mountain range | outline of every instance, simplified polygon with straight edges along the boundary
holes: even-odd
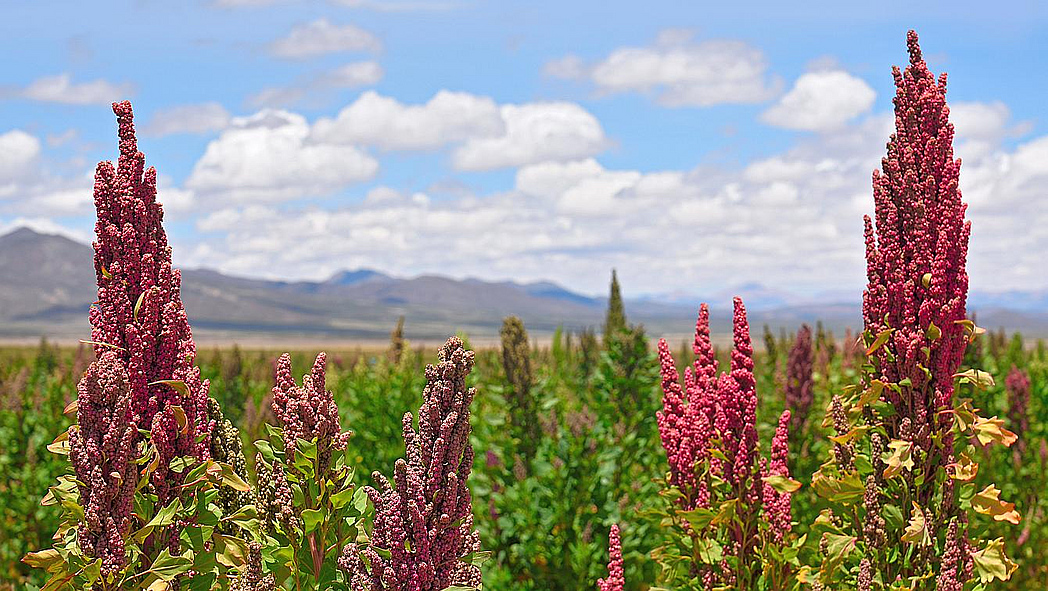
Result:
[[[385,340],[399,316],[405,316],[405,334],[411,340],[436,341],[460,330],[481,343],[495,340],[503,317],[514,313],[522,318],[532,334],[543,339],[559,326],[575,331],[589,327],[599,330],[607,299],[582,295],[551,282],[522,283],[459,279],[436,275],[399,278],[371,269],[345,270],[323,281],[275,281],[231,276],[209,269],[182,270],[182,296],[196,336],[203,341],[265,343],[272,339],[308,341],[319,340],[358,342]],[[60,339],[88,338],[87,310],[96,297],[92,247],[62,236],[44,234],[23,227],[0,237],[0,339],[51,338]],[[840,336],[845,327],[860,327],[860,295],[828,294],[804,298],[757,284],[745,284],[729,292],[711,294],[713,330],[723,335],[730,329],[730,298],[733,292],[745,298],[753,327],[767,324],[776,331],[820,320]],[[1015,291],[996,294],[972,294],[971,301],[982,326],[1020,330],[1028,336],[1048,335],[1048,292]],[[644,324],[650,335],[685,339],[692,328],[699,299],[678,295],[625,300],[628,319]]]

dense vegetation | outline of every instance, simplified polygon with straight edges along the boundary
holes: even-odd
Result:
[[[611,523],[621,523],[627,588],[644,589],[640,581],[655,581],[657,567],[649,553],[661,543],[659,519],[651,512],[661,505],[656,480],[667,472],[665,454],[659,445],[654,413],[661,406],[656,357],[644,352],[643,372],[630,380],[640,394],[636,425],[627,421],[612,393],[624,383],[622,348],[605,351],[594,341],[562,333],[549,346],[528,348],[542,436],[531,461],[522,458],[523,441],[506,435],[513,379],[505,374],[501,348],[479,349],[469,382],[479,389],[472,415],[475,457],[473,478],[474,512],[484,549],[493,553],[484,567],[484,579],[492,589],[593,589],[597,578],[605,575],[606,545]],[[22,589],[24,580],[42,584],[46,574],[19,561],[27,552],[48,546],[61,517],[54,507],[40,506],[42,494],[65,469],[64,460],[46,448],[73,420],[61,412],[75,396],[73,385],[93,356],[90,347],[61,348],[43,341],[38,347],[0,348],[0,474],[0,588]],[[1020,528],[999,524],[994,534],[1008,539],[1008,553],[1020,566],[1004,589],[1044,589],[1048,584],[1048,496],[1048,349],[1042,342],[1033,347],[1019,337],[993,333],[981,338],[966,362],[990,372],[996,384],[975,395],[985,414],[1010,417],[1006,424],[1021,437],[1010,449],[986,448],[978,482],[994,481],[1023,517]],[[424,363],[436,361],[436,349],[412,347],[395,363],[388,351],[329,350],[327,383],[342,413],[342,424],[354,432],[347,445],[359,475],[386,468],[404,453],[400,434],[402,409],[417,406],[424,384]],[[197,360],[214,396],[241,430],[247,459],[255,458],[253,441],[265,438],[264,421],[275,422],[269,407],[278,352],[232,348],[202,350]],[[815,521],[822,504],[808,484],[828,445],[830,431],[816,414],[791,440],[792,473],[804,484],[794,496],[793,518],[802,533]],[[758,422],[762,440],[769,441],[784,403],[793,337],[770,337],[775,350],[756,352],[757,389],[761,394]],[[857,379],[856,357],[843,343],[826,338],[813,347],[813,409],[826,408],[832,393]],[[1006,383],[1014,368],[1030,377],[1026,413],[1008,412],[1016,395]],[[681,369],[692,362],[690,344],[674,355]],[[309,367],[312,351],[292,354],[294,367]],[[817,541],[806,551],[817,552]]]

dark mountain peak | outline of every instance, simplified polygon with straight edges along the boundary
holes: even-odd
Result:
[[[0,246],[29,245],[36,243],[57,243],[70,244],[82,247],[89,246],[62,235],[39,232],[27,226],[22,226],[0,236]]]
[[[327,285],[342,285],[342,286],[358,284],[369,280],[378,279],[385,279],[390,277],[382,273],[371,269],[358,269],[354,270],[346,270],[336,273],[323,283]]]

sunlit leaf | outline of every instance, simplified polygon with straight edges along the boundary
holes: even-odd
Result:
[[[770,475],[768,476],[762,477],[762,481],[770,486],[779,493],[792,493],[796,491],[801,487],[801,483],[786,476],[778,475]]]
[[[926,526],[926,519],[923,511],[918,503],[912,501],[912,508],[911,517],[907,526],[901,539],[904,541],[917,544],[923,546],[930,543],[931,539]]]
[[[887,464],[883,473],[884,478],[891,479],[900,473],[903,469],[910,470],[915,466],[912,457],[913,443],[905,440],[893,440],[888,444],[889,450],[883,454],[881,459]]]
[[[1004,501],[999,498],[1000,490],[995,485],[991,484],[986,487],[972,498],[972,506],[978,513],[991,515],[995,521],[1006,521],[1013,524],[1018,524],[1022,518],[1016,509],[1014,503]]]
[[[986,547],[971,554],[974,561],[976,571],[982,583],[988,583],[996,579],[1006,582],[1019,566],[1006,555],[1003,538],[998,538],[987,543]]]
[[[992,442],[996,442],[1009,447],[1018,440],[1017,435],[1004,427],[1004,421],[995,416],[988,419],[980,417],[976,417],[973,427],[977,438],[981,444],[986,445]]]

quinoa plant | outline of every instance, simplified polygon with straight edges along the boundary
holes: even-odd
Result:
[[[539,426],[536,400],[532,391],[534,379],[531,368],[530,350],[528,346],[528,336],[522,321],[517,316],[511,316],[504,319],[500,333],[503,365],[509,387],[509,399],[510,403],[509,418],[515,436],[518,440],[521,453],[525,459],[531,458],[541,435]]]
[[[1013,504],[1000,498],[1000,490],[992,483],[979,490],[973,482],[979,468],[974,442],[1011,444],[1015,438],[998,418],[982,419],[971,400],[957,395],[956,381],[977,388],[993,383],[988,373],[973,369],[959,374],[964,349],[976,332],[965,313],[968,280],[965,264],[970,227],[958,187],[959,161],[953,159],[953,130],[945,100],[946,77],[934,78],[923,59],[915,32],[908,33],[910,63],[904,72],[894,68],[896,132],[890,139],[881,172],[873,174],[876,225],[867,215],[865,224],[868,285],[864,293],[865,355],[860,384],[833,396],[825,423],[834,429],[832,456],[811,479],[814,490],[830,504],[811,526],[820,539],[819,561],[800,576],[814,588],[940,590],[982,589],[995,580],[1007,580],[1017,566],[1005,555],[1003,538],[980,540],[987,518],[1018,524],[1020,517]]]
[[[619,525],[613,524],[609,536],[609,551],[610,559],[608,565],[608,578],[598,580],[598,587],[599,591],[623,591],[625,584],[622,553],[619,532]]]
[[[256,504],[262,553],[271,565],[267,569],[279,585],[297,591],[309,589],[320,591],[332,588],[338,579],[338,560],[342,546],[356,539],[366,511],[366,499],[362,490],[353,486],[354,469],[346,451],[351,432],[342,432],[338,410],[331,393],[326,386],[326,353],[320,353],[299,387],[293,379],[290,355],[283,354],[277,362],[272,408],[281,425],[280,430],[269,428],[269,438],[255,443],[260,455],[256,463],[258,488]]]
[[[662,520],[671,529],[669,540],[656,550],[655,557],[662,566],[662,580],[672,588],[733,589],[785,589],[795,564],[799,545],[792,539],[791,494],[801,485],[791,478],[787,467],[789,410],[782,412],[771,446],[770,463],[760,455],[757,427],[757,397],[752,348],[742,299],[734,298],[734,340],[730,372],[717,376],[717,363],[709,337],[708,310],[704,303],[700,309],[694,341],[695,363],[686,369],[683,387],[665,339],[658,342],[662,377],[663,407],[658,413],[658,427],[670,468],[662,495],[667,501]]]
[[[476,390],[466,387],[466,377],[473,368],[474,353],[465,349],[460,339],[452,336],[439,351],[440,364],[426,367],[427,382],[416,428],[410,412],[405,414],[402,423],[406,457],[397,461],[394,468],[394,485],[379,472],[372,475],[380,484],[380,489],[364,488],[375,509],[374,526],[366,542],[345,544],[339,562],[352,588],[371,591],[390,590],[442,591],[452,585],[476,589],[481,584],[479,536],[474,530],[470,489],[467,482],[473,465],[473,449],[470,443],[470,406]]]
[[[219,497],[230,487],[244,493],[249,487],[230,465],[212,460],[212,432],[220,413],[208,414],[208,384],[195,365],[196,348],[180,297],[180,274],[171,268],[171,254],[162,225],[163,209],[156,201],[156,170],[144,168],[144,156],[137,150],[131,106],[127,101],[112,105],[119,124],[120,156],[116,167],[104,161],[96,169],[94,195],[98,217],[94,247],[98,300],[91,308],[92,342],[97,360],[89,366],[77,388],[78,397],[66,410],[77,414],[77,423],[56,438],[50,449],[69,456],[72,472],[61,477],[43,500],[43,505],[61,505],[64,520],[53,538],[55,547],[26,555],[26,564],[46,569],[50,576],[45,588],[125,589],[131,586],[176,585],[190,570],[203,585],[214,584],[236,565],[243,541],[214,533],[223,520],[238,520],[242,515],[223,513]]]

